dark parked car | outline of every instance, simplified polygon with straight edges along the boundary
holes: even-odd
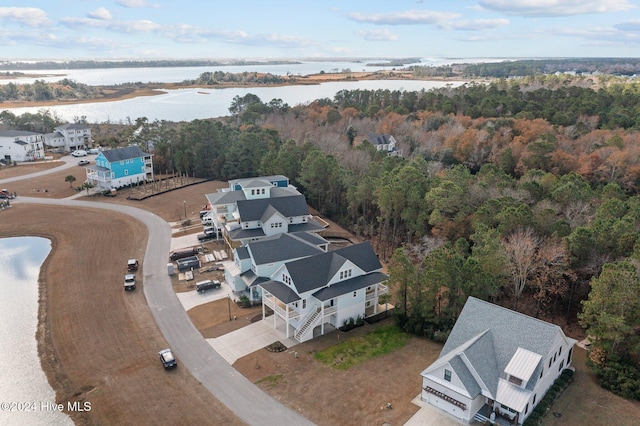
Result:
[[[198,254],[198,250],[195,248],[188,248],[190,249],[177,250],[171,253],[169,258],[173,261],[189,257],[191,257]]]
[[[139,262],[135,259],[129,259],[127,263],[127,270],[131,272],[133,271],[137,271],[139,266]]]
[[[197,292],[202,293],[208,290],[213,289],[217,289],[221,288],[221,283],[217,280],[205,280],[196,283],[196,288]]]
[[[177,367],[177,362],[175,358],[170,349],[165,349],[159,352],[159,357],[162,364],[165,369],[169,369]]]

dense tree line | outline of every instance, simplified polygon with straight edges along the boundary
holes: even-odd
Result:
[[[5,85],[0,85],[0,102],[9,101],[31,102],[61,100],[74,100],[89,99],[97,97],[102,94],[102,90],[96,87],[76,82],[66,78],[54,83],[48,83],[43,80],[37,80],[32,84],[16,84],[12,82]]]
[[[640,86],[636,83],[614,83],[609,77],[593,78],[580,78],[568,76],[539,76],[513,80],[499,80],[486,84],[472,83],[453,88],[447,88],[416,92],[381,90],[345,90],[337,93],[333,101],[333,106],[342,109],[351,107],[356,109],[360,114],[372,117],[382,112],[386,113],[393,112],[404,115],[409,115],[427,111],[466,116],[474,118],[507,118],[512,119],[523,118],[530,119],[541,118],[553,125],[569,126],[578,124],[586,117],[594,117],[596,128],[610,129],[621,128],[640,128],[639,115]],[[602,85],[597,91],[592,86]]]
[[[289,80],[277,75],[266,73],[251,72],[231,73],[219,71],[201,73],[197,79],[185,80],[181,83],[184,85],[203,85],[208,86],[229,83],[244,85],[253,85],[276,84],[283,83]]]
[[[406,68],[418,76],[454,76],[468,78],[480,77],[485,78],[509,78],[559,73],[584,74],[602,74],[624,76],[633,76],[640,73],[640,59],[636,58],[563,58],[565,59],[513,60],[468,64],[470,63],[458,63],[440,66],[426,66],[416,65]]]
[[[130,129],[144,128],[133,141],[143,144],[153,141],[156,171],[175,170],[221,180],[268,174],[285,174],[303,192],[313,207],[372,242],[389,266],[400,325],[410,332],[444,340],[467,297],[471,295],[554,321],[578,321],[595,340],[589,356],[603,384],[618,393],[637,399],[640,381],[638,327],[640,323],[640,303],[637,299],[640,250],[640,146],[635,126],[611,126],[612,111],[623,106],[634,112],[637,89],[632,85],[605,85],[597,91],[564,84],[564,78],[545,77],[514,85],[478,85],[432,92],[340,91],[334,99],[321,99],[309,105],[290,107],[277,99],[265,104],[254,94],[234,98],[228,119],[194,121],[178,125],[138,120]],[[366,141],[370,131],[393,134],[404,157],[386,156]],[[538,115],[495,113],[510,110],[523,99],[540,104]],[[542,112],[553,109],[558,113],[581,111],[574,120],[554,124]],[[576,106],[592,103],[592,110],[585,112]],[[485,115],[466,115],[476,107]],[[423,103],[423,99],[440,99],[437,104]]]

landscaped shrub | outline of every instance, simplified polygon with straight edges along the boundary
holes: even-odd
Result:
[[[244,295],[241,295],[239,298],[238,305],[243,308],[249,308],[253,305],[252,304],[248,297]]]

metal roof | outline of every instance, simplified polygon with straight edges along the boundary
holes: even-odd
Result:
[[[504,370],[506,374],[516,377],[525,381],[529,381],[532,374],[540,362],[542,356],[522,348],[518,347],[515,353]]]

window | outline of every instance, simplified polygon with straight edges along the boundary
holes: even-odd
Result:
[[[536,401],[537,394],[534,394],[533,400],[532,404],[535,405]]]
[[[125,170],[124,172],[125,176],[128,175],[128,170]]]
[[[560,356],[562,352],[562,346],[560,346],[558,354]]]
[[[444,371],[444,379],[447,381],[451,382],[451,371],[446,369]]]
[[[544,368],[541,369],[543,370],[541,370],[539,378],[542,378],[544,372]]]
[[[521,386],[522,384],[522,379],[518,378],[514,376],[510,375],[508,381],[518,386]]]
[[[549,363],[549,369],[551,367],[553,360],[553,358],[550,358]]]
[[[564,365],[564,361],[563,359],[561,363],[560,363],[558,371],[560,372],[563,369]]]
[[[266,189],[262,188],[261,193],[264,194],[265,194],[265,190]]]
[[[357,295],[357,291],[354,291],[353,293],[353,297],[356,297]]]
[[[303,299],[302,302],[302,309],[306,309],[306,299]]]
[[[525,407],[525,409],[524,414],[526,415],[528,411],[528,404],[529,406],[528,402]]]
[[[251,195],[255,195],[255,189],[252,189],[251,191]]]
[[[572,350],[572,348],[570,348],[567,358],[567,365],[571,362]]]

